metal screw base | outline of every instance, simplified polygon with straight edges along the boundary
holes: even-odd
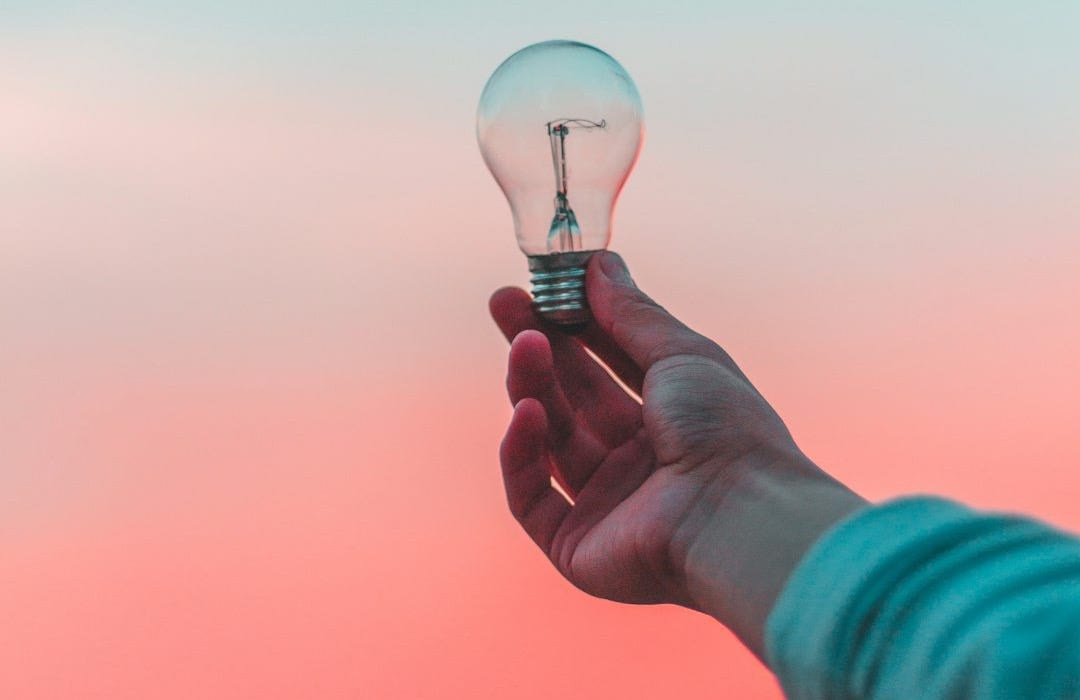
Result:
[[[529,256],[529,269],[533,273],[532,280],[533,308],[543,318],[570,332],[583,328],[592,318],[586,296],[585,277],[588,260],[596,251],[584,251],[573,253],[557,253],[539,256]]]

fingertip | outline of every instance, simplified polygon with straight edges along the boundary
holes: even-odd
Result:
[[[611,307],[619,299],[640,294],[628,271],[625,263],[617,253],[610,251],[601,251],[591,259],[587,270],[586,283],[589,301],[594,313],[594,319],[601,327],[611,313]]]
[[[546,420],[546,413],[542,403],[537,399],[533,397],[521,398],[514,406],[513,411],[514,420],[519,420],[523,422],[534,424],[539,421]]]
[[[497,289],[490,297],[488,303],[489,312],[494,319],[499,322],[517,315],[521,307],[522,297],[528,298],[528,293],[517,287],[508,286]]]
[[[586,287],[591,297],[593,288],[600,284],[610,281],[605,274],[601,262],[603,258],[610,254],[608,251],[602,251],[590,257],[586,269]]]
[[[589,303],[592,313],[594,327],[604,333],[610,333],[614,313],[612,308],[620,297],[624,296],[625,286],[618,284],[609,274],[605,268],[613,264],[612,260],[618,258],[617,254],[609,251],[604,251],[593,256],[587,269],[586,284]]]
[[[547,337],[543,332],[537,329],[529,328],[522,330],[513,337],[512,344],[525,343],[538,343],[549,344]]]
[[[515,287],[503,287],[494,292],[489,300],[489,312],[506,339],[510,340],[523,329],[537,327],[538,323],[532,308],[531,297],[525,290]]]
[[[507,385],[512,401],[516,402],[525,397],[538,396],[554,381],[554,368],[552,351],[546,335],[530,328],[517,334],[512,341],[509,353]]]
[[[516,404],[501,447],[501,458],[506,465],[519,465],[536,459],[544,448],[547,429],[547,419],[545,410],[541,402],[534,398],[528,397],[519,400]]]
[[[633,287],[636,286],[622,257],[617,253],[613,251],[602,251],[597,257],[597,266],[602,275],[614,283]]]
[[[516,334],[511,342],[511,360],[518,359],[545,360],[551,357],[552,353],[549,338],[542,332],[535,329],[525,329]]]
[[[504,286],[493,292],[489,299],[489,309],[494,311],[503,307],[525,291],[521,289],[513,286]]]

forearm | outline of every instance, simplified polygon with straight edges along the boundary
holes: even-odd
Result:
[[[718,470],[703,495],[688,514],[676,543],[686,576],[686,587],[694,606],[729,627],[759,658],[764,658],[764,630],[767,617],[787,579],[813,543],[836,522],[866,505],[866,501],[817,468],[800,454],[770,454],[758,453]]]

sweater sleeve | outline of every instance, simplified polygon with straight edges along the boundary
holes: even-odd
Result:
[[[837,698],[950,698],[997,699],[1080,698],[1080,541],[1045,525],[1018,517],[979,513],[940,498],[906,498],[859,511],[830,529],[804,557],[781,592],[766,625],[766,656],[788,697],[796,699]]]

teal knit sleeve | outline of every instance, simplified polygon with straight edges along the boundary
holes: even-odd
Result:
[[[903,499],[861,510],[833,527],[809,551],[786,584],[768,620],[766,630],[766,658],[789,698],[1007,699],[1080,698],[1080,542],[1075,538],[1029,519],[977,512],[946,500],[920,497]]]

